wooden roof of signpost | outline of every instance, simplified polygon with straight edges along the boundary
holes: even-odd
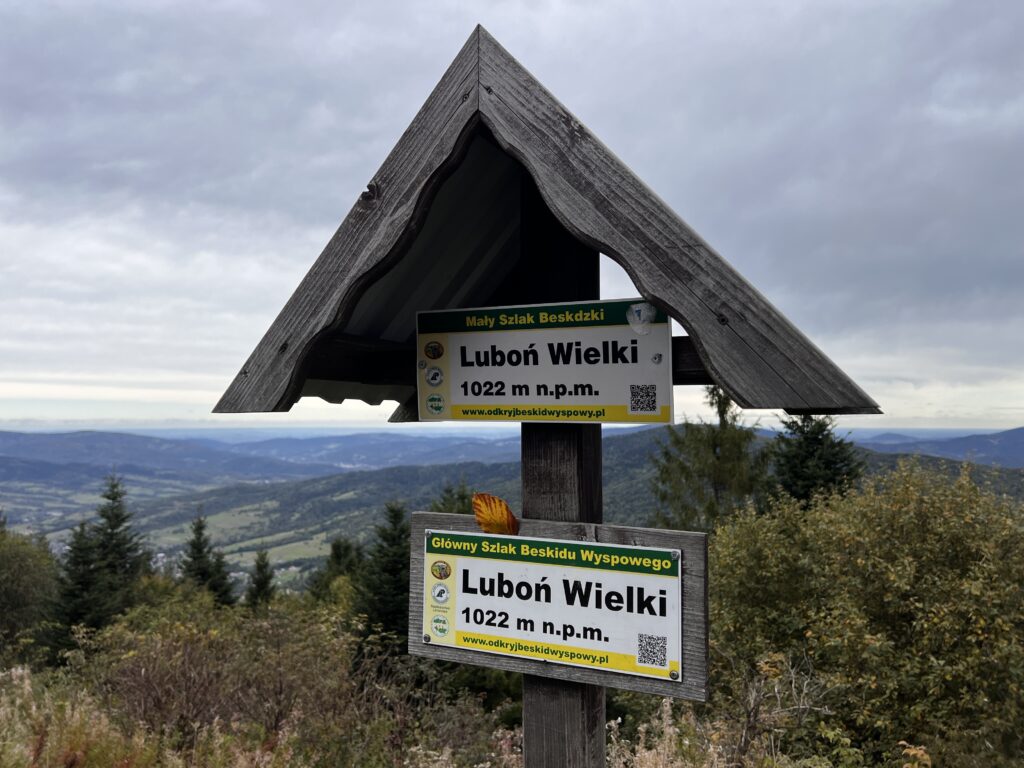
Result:
[[[482,28],[477,27],[218,403],[216,412],[285,411],[302,395],[319,395],[335,403],[351,397],[374,403],[411,398],[415,387],[414,318],[415,310],[481,305],[508,271],[517,224],[506,211],[518,210],[520,185],[529,183],[569,236],[620,263],[642,295],[680,322],[690,337],[675,342],[676,383],[717,382],[743,408],[781,408],[792,414],[880,413],[879,406],[663,202]],[[414,413],[399,407],[397,419],[415,419]]]

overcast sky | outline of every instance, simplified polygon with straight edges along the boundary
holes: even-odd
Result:
[[[0,427],[67,419],[84,423],[204,419],[472,30],[479,21],[654,190],[882,405],[886,416],[844,419],[844,426],[932,426],[1010,428],[1024,420],[1024,3],[970,1],[828,2],[621,2],[431,3],[57,2],[0,0]],[[290,414],[265,417],[261,423],[382,423],[388,410],[303,400]],[[608,269],[603,282],[608,296],[633,293],[622,271]],[[699,392],[678,388],[677,415],[699,413]],[[217,417],[226,426],[252,419]]]

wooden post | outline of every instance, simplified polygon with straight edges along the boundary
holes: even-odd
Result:
[[[521,427],[522,506],[524,518],[569,522],[601,523],[603,516],[601,430],[600,424],[526,424]],[[602,768],[605,764],[605,688],[524,674],[523,691],[524,758],[525,768]],[[521,266],[506,284],[530,303],[599,299],[599,254],[566,231],[545,205],[531,178],[524,175],[521,202]]]
[[[523,424],[521,429],[522,443],[522,502],[524,518],[572,522],[600,523],[602,519],[602,478],[601,425]],[[602,768],[605,764],[605,688],[526,675],[523,684],[524,758],[525,768]]]

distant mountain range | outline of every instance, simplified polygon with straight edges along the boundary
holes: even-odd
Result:
[[[318,466],[316,462],[290,462],[268,455],[237,453],[229,449],[235,447],[211,441],[191,440],[173,440],[122,433],[85,431],[60,434],[0,432],[0,456],[57,464],[78,464],[103,467],[108,471],[120,471],[123,466],[171,473],[182,478],[187,477],[194,481],[213,482],[254,479],[280,479],[317,476],[337,471],[337,467],[326,464]]]
[[[0,506],[14,526],[47,534],[53,541],[62,541],[78,520],[93,516],[105,475],[113,471],[124,479],[139,528],[157,551],[172,554],[187,540],[189,523],[200,510],[207,517],[212,538],[236,568],[248,567],[257,548],[269,548],[274,564],[307,567],[326,552],[330,539],[342,535],[360,539],[368,538],[385,502],[395,500],[412,509],[426,509],[445,486],[465,482],[470,488],[502,495],[519,512],[519,440],[507,437],[419,436],[373,433],[331,437],[277,438],[227,444],[208,439],[173,439],[101,432],[42,434],[0,432]],[[978,467],[976,477],[998,490],[1024,499],[1024,470],[1024,447],[1024,428],[1000,433],[926,441],[896,434],[875,436],[861,448],[872,472],[892,468],[902,455],[918,453],[926,465],[954,474],[962,460],[999,465],[1005,469]],[[665,427],[610,430],[605,433],[603,475],[606,521],[623,524],[646,524],[654,509],[651,457],[665,437]],[[769,440],[775,433],[758,429],[759,440]]]
[[[383,433],[366,433],[339,437],[279,438],[231,445],[218,444],[236,454],[307,464],[324,464],[343,469],[372,469],[392,466],[445,464],[471,461],[490,462],[518,460],[520,450],[518,437],[507,439],[493,439],[458,437],[424,437]]]
[[[125,478],[135,514],[135,523],[156,551],[173,555],[189,536],[189,523],[201,510],[215,544],[226,552],[229,563],[238,568],[248,567],[257,548],[268,548],[274,564],[305,566],[324,555],[332,539],[341,536],[367,540],[386,501],[399,501],[412,510],[426,509],[445,487],[465,483],[469,488],[494,493],[508,500],[516,511],[520,511],[520,469],[517,450],[516,460],[493,463],[469,462],[412,465],[350,471],[323,477],[284,482],[244,483],[180,493],[161,498],[138,498],[130,478]],[[620,430],[605,439],[603,472],[606,514],[609,523],[646,523],[653,509],[650,456],[662,438],[663,429]],[[31,520],[21,520],[56,541],[63,540],[80,517],[92,515],[93,504],[77,514],[33,515]]]
[[[872,444],[879,445],[895,445],[915,442],[918,438],[898,433],[882,433],[866,439],[861,439],[853,438],[854,441],[861,445],[868,445]]]
[[[445,464],[471,461],[486,462],[518,460],[518,440],[442,436],[422,437],[373,433],[339,437],[277,438],[245,443],[223,443],[209,439],[173,439],[112,432],[30,433],[0,431],[0,507],[14,523],[48,530],[88,514],[96,506],[104,477],[112,472],[123,478],[136,500],[163,498],[244,483],[266,483],[327,476],[343,471],[405,465]]]
[[[936,440],[922,440],[895,434],[883,434],[858,443],[868,449],[879,452],[924,455],[988,465],[1015,468],[1024,468],[1024,427],[1000,432]]]
[[[464,482],[471,490],[483,490],[505,498],[517,514],[521,513],[519,461],[487,464],[476,462],[423,466],[405,466],[344,473],[316,479],[259,485],[247,484],[138,504],[137,523],[150,540],[165,552],[177,551],[188,536],[188,524],[200,508],[206,516],[215,542],[225,550],[229,561],[237,568],[249,568],[256,549],[268,548],[274,563],[305,568],[325,555],[331,539],[341,536],[366,541],[380,518],[385,501],[399,501],[412,511],[425,509],[438,497],[445,486]],[[603,464],[604,518],[609,524],[648,525],[655,507],[652,483],[654,472],[651,458],[665,438],[663,427],[610,436],[603,440]],[[1024,499],[1024,471],[975,467],[974,476],[981,484]],[[892,470],[903,455],[863,451],[871,474]],[[960,473],[960,462],[921,456],[917,460],[932,469],[952,475]]]

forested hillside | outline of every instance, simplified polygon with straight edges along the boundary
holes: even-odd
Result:
[[[1024,427],[990,434],[975,435],[939,440],[917,440],[909,438],[899,440],[877,441],[869,440],[864,443],[866,448],[879,452],[933,456],[974,463],[1012,468],[1024,468]]]
[[[69,552],[58,562],[41,541],[0,528],[0,765],[163,768],[369,766],[415,768],[523,768],[519,681],[514,675],[466,665],[439,664],[405,655],[409,530],[404,508],[379,502],[374,532],[361,544],[339,539],[305,595],[275,589],[273,567],[264,555],[252,558],[244,601],[229,589],[200,517],[192,521],[180,569],[156,571],[146,565],[144,542],[116,481],[109,481],[96,517],[75,532]],[[711,539],[711,700],[703,706],[608,690],[608,767],[612,768],[815,767],[902,766],[1021,766],[1024,609],[1024,521],[1021,504],[985,490],[959,469],[956,477],[910,465],[866,479],[861,488],[804,503],[792,497],[770,502],[770,509],[737,508],[722,517]]]
[[[156,551],[171,555],[178,552],[198,511],[207,517],[211,536],[234,569],[248,563],[259,548],[268,549],[275,564],[306,570],[326,554],[331,539],[341,534],[365,541],[379,517],[381,500],[400,501],[411,509],[423,509],[447,486],[459,485],[500,495],[519,510],[519,461],[455,461],[465,456],[502,457],[518,453],[518,439],[399,438],[390,447],[375,434],[343,438],[279,439],[232,445],[205,446],[188,462],[189,442],[128,437],[127,445],[140,448],[138,458],[151,460],[165,467],[113,466],[124,481],[140,528]],[[83,433],[53,455],[80,459],[88,446],[95,464],[59,464],[0,456],[0,502],[14,525],[45,533],[56,543],[63,542],[78,521],[90,513],[108,468],[99,463],[102,444],[118,442],[104,433]],[[651,459],[668,437],[664,427],[611,431],[604,439],[604,514],[606,522],[627,525],[649,525],[657,505],[652,487],[655,471]],[[973,471],[978,482],[996,492],[1024,499],[1024,470],[977,465]],[[892,469],[906,456],[860,449],[871,475]],[[340,458],[389,464],[383,469],[339,471],[319,461]],[[920,455],[915,461],[952,477],[959,473],[960,462]],[[51,437],[27,442],[33,453],[43,454],[48,444],[61,442]],[[320,475],[299,480],[281,480],[282,467],[295,474]],[[770,434],[759,430],[754,444],[759,448],[767,444]],[[223,484],[223,473],[234,466],[240,474]],[[402,457],[408,465],[389,466]],[[121,446],[114,455],[127,455]]]

